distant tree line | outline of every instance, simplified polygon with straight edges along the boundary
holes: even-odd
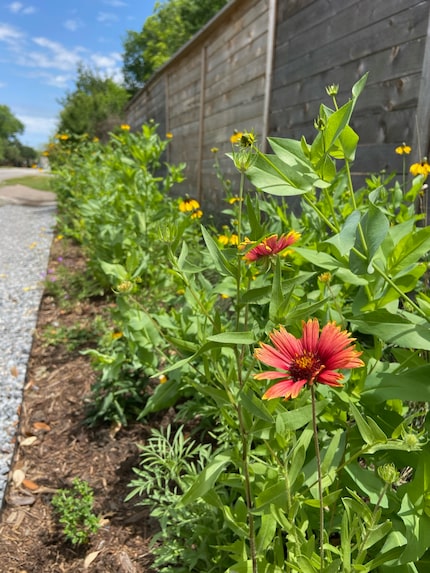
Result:
[[[59,119],[58,132],[96,137],[103,141],[114,127],[122,122],[125,104],[145,83],[159,67],[172,57],[175,52],[197,32],[226,4],[228,0],[167,0],[156,3],[153,14],[145,20],[139,32],[129,30],[123,42],[123,70],[124,84],[120,85],[112,79],[82,65],[78,66],[75,89],[67,94],[59,101],[62,106]]]
[[[23,133],[24,129],[24,125],[12,112],[8,106],[4,105],[0,105],[0,165],[25,166],[30,166],[37,160],[37,152],[31,147],[23,145],[19,140],[17,136]]]

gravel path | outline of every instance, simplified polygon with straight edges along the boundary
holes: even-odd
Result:
[[[28,360],[31,349],[33,332],[36,324],[38,311],[43,290],[43,280],[46,273],[55,222],[55,207],[51,206],[32,207],[12,204],[2,204],[0,208],[0,508],[2,505],[14,448],[14,439],[18,421],[18,411],[21,404]]]

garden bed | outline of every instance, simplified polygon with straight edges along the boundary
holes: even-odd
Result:
[[[73,328],[76,333],[90,330],[94,319],[108,310],[111,300],[100,297],[84,300],[66,306],[57,304],[54,297],[46,291],[42,301],[29,364],[17,438],[17,445],[8,488],[0,522],[0,549],[3,573],[29,572],[83,572],[89,562],[88,570],[96,572],[134,573],[151,571],[151,554],[149,543],[156,527],[148,516],[149,512],[124,501],[129,489],[127,485],[133,477],[132,468],[138,465],[138,449],[136,444],[144,442],[150,430],[147,424],[134,424],[126,428],[114,427],[89,428],[85,423],[85,400],[95,379],[89,356],[84,356],[79,352],[89,342],[76,340],[72,346],[63,334]],[[95,498],[94,512],[101,518],[103,525],[86,546],[75,547],[65,540],[51,505],[51,500],[56,490],[70,485],[74,476],[86,480],[94,490]],[[79,248],[70,246],[64,251],[65,243],[57,240],[52,247],[49,268],[54,269],[59,257],[71,271],[81,271],[85,264]],[[162,420],[156,419],[157,428]]]

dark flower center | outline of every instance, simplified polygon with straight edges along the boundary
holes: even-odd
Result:
[[[309,382],[313,382],[320,372],[323,370],[324,366],[318,357],[312,353],[305,351],[303,354],[295,356],[289,368],[289,372],[291,377],[294,381],[305,380]]]

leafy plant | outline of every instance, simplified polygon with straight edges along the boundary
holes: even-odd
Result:
[[[160,526],[160,532],[152,539],[151,543],[155,557],[154,565],[158,571],[168,573],[186,573],[194,571],[221,572],[225,570],[227,564],[222,559],[218,549],[219,545],[228,541],[229,537],[228,532],[222,525],[222,514],[215,508],[208,508],[204,502],[199,500],[186,506],[179,505],[182,495],[193,483],[210,458],[211,450],[209,445],[199,444],[184,434],[184,427],[179,427],[174,434],[170,425],[164,430],[152,429],[151,436],[145,444],[140,446],[141,452],[139,467],[133,470],[137,476],[129,485],[132,489],[126,500],[139,496],[136,504],[150,508],[150,515],[156,519]]]
[[[97,532],[100,526],[99,518],[93,512],[93,491],[87,482],[76,477],[73,481],[71,488],[58,490],[53,497],[51,502],[59,518],[59,523],[63,525],[63,533],[67,540],[76,545],[84,544],[88,543],[91,535]]]

